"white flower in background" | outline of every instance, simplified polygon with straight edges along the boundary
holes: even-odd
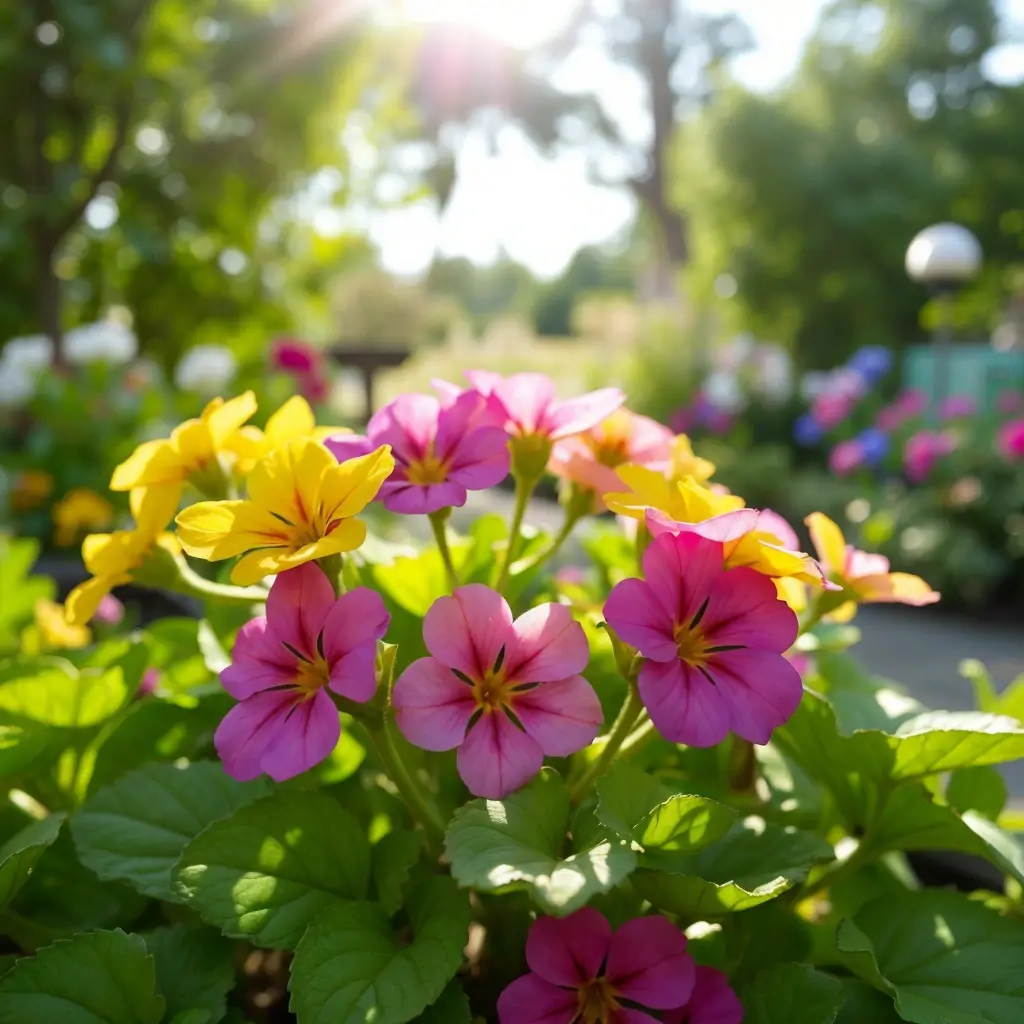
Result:
[[[828,392],[855,398],[862,396],[867,388],[867,382],[860,372],[852,368],[843,366],[836,369],[829,374]]]
[[[36,391],[36,374],[0,358],[0,409],[16,408],[25,405],[34,395]]]
[[[716,354],[714,362],[718,370],[734,373],[742,369],[743,365],[751,356],[757,347],[757,341],[753,336],[747,333],[741,333],[733,338]]]
[[[759,372],[759,389],[770,400],[782,402],[788,399],[793,391],[792,364],[788,353],[778,345],[765,344],[759,347],[757,357]]]
[[[736,375],[728,372],[719,370],[711,373],[705,381],[703,391],[708,400],[719,410],[730,413],[735,413],[745,406],[746,400],[742,387]]]
[[[179,362],[174,373],[174,381],[179,389],[208,396],[213,396],[224,391],[233,380],[237,370],[237,361],[232,352],[223,346],[210,344],[196,346],[187,351]]]
[[[805,401],[810,402],[830,390],[830,374],[820,371],[809,371],[802,376],[800,384],[800,394]]]
[[[106,320],[80,326],[68,331],[64,338],[63,353],[68,362],[74,365],[84,365],[101,361],[118,365],[130,362],[136,356],[138,349],[137,338],[130,328],[114,320]]]
[[[14,367],[27,372],[37,372],[52,366],[54,347],[51,337],[41,334],[12,338],[4,345],[0,357],[0,362],[6,368]]]

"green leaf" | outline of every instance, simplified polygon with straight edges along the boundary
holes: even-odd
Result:
[[[193,1009],[180,1012],[170,1019],[169,1024],[216,1024],[216,1019],[208,1010],[200,1009]]]
[[[960,812],[975,811],[992,821],[996,821],[1006,804],[1008,793],[1005,781],[997,770],[988,766],[959,769],[951,773],[946,789],[946,798],[950,805]]]
[[[889,896],[866,905],[852,920],[841,921],[836,939],[844,963],[868,983],[891,993],[901,1018],[913,1024],[1018,1024],[1024,1017],[1024,923],[1003,917],[955,892],[927,890]]]
[[[844,978],[842,982],[844,997],[844,1003],[834,1024],[900,1024],[901,1018],[897,1015],[891,996],[883,993],[856,979]]]
[[[154,964],[141,938],[116,930],[91,932],[41,948],[34,957],[21,959],[0,981],[0,1024],[42,1024],[46,1022],[65,1024],[158,1024],[164,1014],[164,999],[156,993]]]
[[[422,1014],[415,1018],[414,1024],[471,1024],[472,1017],[468,1000],[458,980],[453,980],[446,987],[437,1001],[425,1009]]]
[[[379,905],[362,902],[342,903],[323,912],[310,926],[297,946],[291,972],[291,1008],[302,1024],[405,1024],[439,998],[461,963],[471,915],[467,896],[458,892],[451,878],[430,878],[409,897],[409,917],[412,928],[412,943],[404,943],[392,930],[387,914]]]
[[[65,817],[64,813],[57,813],[30,824],[8,839],[0,848],[0,908],[7,905],[28,879],[39,859],[50,845],[56,840]]]
[[[711,916],[751,908],[776,897],[805,879],[814,863],[833,858],[832,847],[812,833],[763,823],[760,819],[750,818],[734,826],[724,838],[694,853],[652,852],[643,856],[631,882],[640,895],[659,908],[690,917]]]
[[[894,753],[891,777],[897,779],[907,779],[961,768],[995,764],[1024,758],[1024,729],[1018,721],[1009,717],[972,712],[940,712],[919,715],[901,725],[896,736],[891,738],[889,744]]]
[[[838,980],[805,965],[787,964],[758,974],[751,986],[743,994],[742,999],[745,1009],[744,1024],[833,1024],[844,999],[843,987]]]
[[[91,797],[74,816],[70,827],[82,862],[104,880],[125,880],[145,895],[177,903],[181,899],[172,884],[172,869],[187,844],[210,824],[230,815],[239,807],[265,794],[269,785],[263,780],[241,783],[229,777],[218,762],[193,762],[182,768],[169,764],[149,765],[129,773]]]
[[[453,875],[460,885],[488,891],[505,888],[526,889],[547,913],[565,915],[586,904],[593,894],[608,891],[632,872],[636,862],[635,855],[624,842],[598,834],[587,838],[582,847],[564,858],[561,854],[569,824],[570,806],[568,795],[559,774],[548,767],[532,783],[501,801],[474,800],[457,811],[447,830],[445,844]]]
[[[423,847],[422,833],[410,830],[398,830],[387,833],[373,848],[373,877],[379,901],[390,915],[394,913],[402,906],[404,887],[409,878],[411,870],[418,861]]]
[[[316,769],[317,775],[321,782],[328,785],[340,782],[354,774],[365,759],[366,750],[352,735],[347,722],[343,722],[342,732],[334,749],[326,760]]]
[[[294,949],[310,921],[321,911],[340,900],[358,900],[366,897],[370,871],[370,847],[358,822],[327,793],[283,790],[238,810],[230,817],[211,825],[184,849],[176,870],[177,890],[204,918],[230,936],[272,948]]]
[[[46,657],[12,659],[0,671],[0,712],[45,725],[67,728],[82,728],[96,725],[113,715],[127,699],[129,692],[122,666],[116,665],[104,671],[86,670],[80,673],[67,659]]]
[[[430,546],[415,558],[399,557],[390,565],[377,564],[373,568],[373,576],[380,589],[399,606],[419,618],[423,618],[436,599],[448,593],[449,588],[444,563],[436,548]]]
[[[189,927],[180,924],[158,929],[143,936],[147,947],[155,962],[157,988],[164,996],[167,1006],[166,1013],[169,1018],[198,1011],[207,1015],[209,1024],[214,1024],[223,1018],[227,1009],[226,995],[235,984],[234,946],[211,929]]]
[[[970,810],[960,817],[954,809],[938,802],[920,785],[909,784],[898,787],[891,795],[874,821],[870,833],[872,849],[909,851],[934,849],[959,851],[988,859],[998,868],[1024,884],[1024,852],[1013,836],[985,817]]]
[[[212,675],[217,675],[231,664],[231,659],[222,646],[211,625],[206,619],[199,621],[196,634],[197,645],[207,669]]]

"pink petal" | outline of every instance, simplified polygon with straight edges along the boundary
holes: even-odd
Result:
[[[798,536],[785,518],[770,509],[765,509],[760,511],[756,528],[758,532],[762,532],[774,536],[782,547],[788,550],[795,551],[800,551],[800,542]]]
[[[460,745],[465,738],[468,724],[477,707],[472,687],[456,678],[449,668],[434,658],[423,658],[412,663],[393,685],[392,698],[396,724],[407,740],[422,749],[437,751],[449,750]]]
[[[724,573],[724,556],[722,544],[693,533],[681,533],[675,537],[667,534],[654,540],[644,553],[643,562],[644,575],[650,589],[676,624],[690,621],[697,613],[708,595],[712,582]]]
[[[617,388],[605,388],[570,400],[554,402],[548,410],[545,423],[546,431],[552,439],[556,439],[569,436],[592,428],[605,419],[625,402],[625,394]]]
[[[466,502],[468,495],[464,486],[452,480],[436,484],[422,485],[409,483],[403,471],[397,469],[379,491],[378,498],[389,511],[406,515],[426,515],[445,508],[462,507]]]
[[[716,745],[727,736],[731,725],[731,707],[716,687],[696,669],[677,659],[669,663],[646,662],[639,672],[638,685],[641,698],[658,732],[668,740],[696,747],[708,747]]]
[[[470,383],[473,390],[482,395],[487,396],[492,395],[498,386],[504,379],[501,375],[493,371],[477,370],[466,370],[463,375]]]
[[[391,619],[380,595],[365,587],[358,587],[336,597],[323,623],[323,644],[324,656],[330,666],[346,654],[367,644],[375,645],[376,641],[383,639]]]
[[[664,1016],[664,1024],[737,1024],[742,1024],[744,1008],[722,972],[706,966],[697,966],[696,971],[696,981],[688,1005],[683,1009],[671,1011]]]
[[[668,427],[646,416],[634,414],[630,419],[630,429],[628,462],[645,465],[665,461],[671,457],[671,450],[674,434]]]
[[[543,753],[538,743],[514,725],[503,712],[485,712],[468,733],[458,752],[457,759],[459,774],[473,795],[490,799],[501,799],[525,785],[540,771],[543,763]]]
[[[478,427],[486,421],[487,398],[474,390],[463,392],[447,405],[443,405],[438,420],[434,450],[436,456],[443,461],[450,461],[454,459],[462,443]]]
[[[624,1008],[614,1012],[608,1019],[607,1024],[661,1024],[655,1018],[641,1010],[629,1008]]]
[[[675,620],[662,602],[658,600],[648,583],[637,579],[627,579],[615,584],[604,606],[604,616],[620,639],[638,649],[646,657],[661,661],[671,661],[677,659],[677,645],[674,635]]]
[[[457,385],[439,378],[432,378],[430,382],[432,387],[438,392],[440,402],[442,409],[448,409],[461,395],[465,393],[465,389],[461,388]]]
[[[311,700],[298,700],[294,691],[270,691],[257,694],[232,708],[218,726],[214,738],[215,746],[227,772],[235,778],[245,781],[265,772],[278,782],[302,773],[326,758],[334,748],[340,735],[340,720],[334,704],[324,691],[320,689]]]
[[[375,450],[375,446],[368,437],[352,434],[336,434],[324,440],[324,445],[335,457],[339,463],[368,454]]]
[[[377,641],[369,641],[355,647],[330,663],[329,687],[334,692],[358,703],[364,703],[374,696],[377,682],[376,669]]]
[[[368,433],[375,445],[390,444],[397,459],[406,463],[422,456],[435,439],[441,407],[437,397],[424,394],[404,394],[399,396],[373,416],[368,426]]]
[[[575,989],[597,977],[610,947],[612,931],[607,919],[593,907],[585,907],[563,918],[539,917],[530,928],[526,944],[526,961],[531,970],[549,983]]]
[[[517,433],[525,435],[548,432],[548,411],[555,398],[554,385],[550,378],[542,374],[530,373],[518,373],[505,378],[499,378],[493,385],[492,392],[504,407]]]
[[[499,1024],[571,1024],[575,1020],[578,1007],[578,996],[574,990],[557,987],[534,974],[527,974],[517,979],[507,986],[498,998],[497,1007]]]
[[[697,523],[679,523],[672,520],[664,513],[653,509],[648,509],[646,515],[648,527],[654,537],[659,537],[666,533],[677,535],[683,533],[693,533],[706,539],[724,543],[741,538],[756,528],[760,514],[756,509],[741,508],[715,516]]]
[[[325,620],[335,601],[334,589],[319,566],[311,562],[279,574],[271,587],[267,602],[268,631],[273,635],[268,638],[293,647],[312,662],[317,656],[317,641]]]
[[[743,567],[726,571],[713,581],[709,592],[707,609],[701,621],[701,629],[712,646],[738,645],[775,651],[780,653],[789,649],[795,641],[799,627],[797,617],[787,604],[779,599],[774,580],[751,568]]]
[[[464,436],[454,453],[449,472],[450,478],[470,490],[481,490],[497,485],[508,475],[510,463],[510,455],[508,445],[508,436],[502,428],[488,426],[472,430]]]
[[[752,743],[767,744],[773,730],[786,722],[799,706],[804,691],[798,670],[782,654],[754,649],[739,649],[714,655],[708,665],[708,671],[731,710],[731,727],[733,732]]]
[[[683,1006],[690,997],[695,982],[695,966],[692,958],[686,951],[686,938],[674,924],[663,916],[648,916],[627,921],[612,936],[605,973],[609,981],[628,999],[653,1009],[669,1009]]]
[[[495,591],[481,584],[473,584],[455,589],[451,597],[441,597],[434,602],[424,619],[423,636],[428,651],[444,665],[457,669],[472,679],[480,679],[492,669],[502,648],[512,639],[512,613],[505,599]]]
[[[579,623],[574,620],[568,607],[555,603],[546,603],[530,609],[514,621],[507,645],[504,666],[506,679],[521,682],[548,682],[578,674],[585,668],[589,659],[589,648],[585,633]]]
[[[515,695],[513,699],[513,711],[527,732],[539,745],[546,756],[561,757],[570,755],[591,743],[596,736],[603,721],[603,713],[600,702],[593,688],[583,677],[577,675],[561,680],[542,683],[531,690]]]
[[[279,665],[251,657],[235,657],[231,664],[220,673],[220,680],[226,691],[237,700],[245,700],[260,692],[292,682],[295,676],[295,662],[292,658],[292,666],[286,670]]]

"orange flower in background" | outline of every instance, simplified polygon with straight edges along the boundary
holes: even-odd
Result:
[[[23,470],[16,475],[12,489],[11,502],[13,510],[17,512],[26,512],[41,505],[52,492],[54,487],[54,479],[48,472],[41,470]]]
[[[846,543],[844,536],[838,525],[822,513],[816,511],[806,518],[805,522],[809,529],[816,552],[829,580],[839,585],[850,598],[828,614],[835,621],[845,622],[853,618],[859,603],[900,603],[915,606],[921,606],[936,603],[941,597],[922,578],[908,573],[890,572],[890,563],[884,556],[863,552]]]
[[[58,547],[68,547],[76,543],[82,534],[101,530],[111,525],[115,511],[113,505],[104,497],[88,488],[74,488],[54,505],[51,514],[54,524],[54,540]]]

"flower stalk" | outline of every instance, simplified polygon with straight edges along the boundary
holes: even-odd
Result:
[[[435,512],[431,512],[428,516],[434,537],[445,568],[450,588],[454,590],[459,584],[458,578],[447,537],[447,523],[451,513],[450,507]]]
[[[594,782],[606,772],[632,731],[635,724],[644,708],[635,682],[630,681],[628,694],[608,735],[599,754],[580,777],[570,787],[570,798],[576,804],[588,793]]]

